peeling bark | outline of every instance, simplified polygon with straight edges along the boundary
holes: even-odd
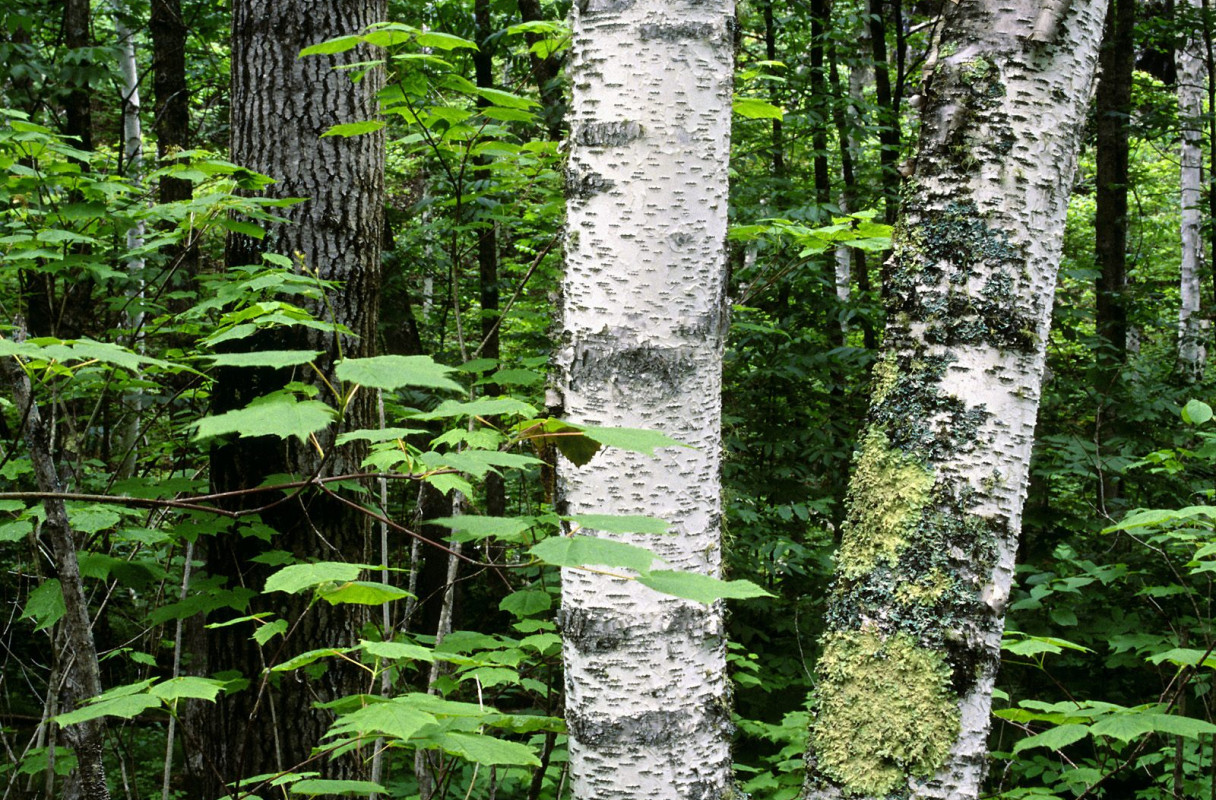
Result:
[[[1040,3],[964,0],[947,6],[934,72],[926,81],[916,177],[907,184],[891,262],[886,266],[888,328],[875,371],[872,401],[848,496],[848,514],[830,602],[808,754],[807,798],[976,798],[985,772],[990,705],[1025,493],[1065,212],[1094,73],[1105,0],[1074,0],[1060,18],[1051,41],[1034,41]]]
[[[649,514],[669,521],[672,534],[613,537],[650,547],[676,569],[720,574],[720,414],[721,358],[725,335],[725,247],[733,38],[733,4],[728,0],[665,2],[661,0],[581,0],[575,7],[571,79],[573,93],[562,346],[556,360],[565,414],[574,423],[657,429],[697,449],[666,448],[649,457],[607,449],[582,468],[561,463],[560,508],[569,513]],[[655,593],[638,584],[580,570],[563,570],[562,624],[573,791],[576,798],[723,798],[731,795],[729,691],[725,675],[725,634],[721,603],[708,607]]]

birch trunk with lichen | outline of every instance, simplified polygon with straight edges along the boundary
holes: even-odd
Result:
[[[808,753],[807,798],[976,798],[985,772],[991,699],[1026,487],[1065,214],[1094,74],[1106,0],[1043,4],[1029,0],[948,2],[931,74],[926,77],[919,153],[906,188],[892,256],[886,271],[888,321],[866,426],[857,453],[823,645]]]
[[[652,548],[674,568],[716,575],[720,572],[720,406],[721,358],[726,328],[725,295],[727,192],[734,31],[732,0],[579,0],[575,5],[570,77],[573,90],[568,184],[567,273],[563,287],[563,341],[556,362],[560,397],[552,401],[574,423],[657,429],[694,448],[664,448],[652,457],[606,449],[583,467],[561,464],[560,508],[569,513],[645,514],[668,520],[673,533],[616,537]],[[580,570],[564,570],[561,614],[567,689],[566,707],[574,798],[721,798],[731,793],[729,692],[726,680],[722,603],[706,606],[658,594],[633,582]]]

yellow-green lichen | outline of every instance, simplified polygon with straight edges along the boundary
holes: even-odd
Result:
[[[942,654],[918,646],[907,634],[884,635],[863,630],[828,635],[818,669],[822,680],[816,690],[817,711],[811,734],[811,745],[819,772],[842,787],[846,794],[882,798],[902,788],[910,777],[929,777],[942,766],[959,732],[959,711],[949,686],[950,672]]]
[[[901,451],[891,447],[886,435],[880,430],[871,428],[861,440],[850,490],[850,510],[837,560],[841,574],[847,578],[856,578],[868,572],[881,562],[894,563],[907,541],[929,499],[934,480],[932,472],[916,459]]]
[[[894,360],[885,357],[875,363],[872,374],[871,404],[876,405],[881,404],[895,386],[899,375],[899,371]]]
[[[902,583],[895,589],[895,596],[898,601],[905,604],[933,605],[949,591],[953,584],[952,578],[939,568],[935,568],[926,574],[919,576],[914,581]]]

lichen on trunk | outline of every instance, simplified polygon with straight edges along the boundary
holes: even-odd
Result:
[[[886,268],[887,331],[875,372],[871,405],[855,463],[820,663],[808,755],[807,798],[976,798],[983,778],[990,703],[1021,515],[1066,205],[1092,82],[1104,1],[1074,0],[1054,25],[1038,26],[1039,3],[964,0],[947,5],[932,72],[924,83],[923,124],[914,175],[905,185],[892,257]]]

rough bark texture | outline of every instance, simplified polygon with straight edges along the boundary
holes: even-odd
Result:
[[[46,516],[42,529],[50,543],[55,562],[54,569],[62,590],[65,610],[61,623],[62,635],[55,639],[66,643],[66,652],[56,652],[56,663],[64,669],[59,710],[65,712],[100,694],[102,687],[90,616],[77,558],[75,537],[62,499],[47,498],[43,503]],[[10,384],[18,411],[24,421],[23,430],[40,491],[49,495],[63,491],[50,448],[50,433],[33,398],[30,378],[15,358],[5,358],[0,361],[5,380]],[[77,758],[77,768],[68,776],[62,791],[63,800],[108,800],[109,796],[103,759],[105,719],[95,719],[66,727],[64,733]]]
[[[1032,40],[1040,4],[1029,1],[964,0],[947,4],[935,70],[925,86],[920,152],[906,189],[892,260],[888,266],[888,328],[875,373],[872,401],[849,492],[849,508],[828,615],[808,757],[808,798],[976,798],[985,769],[990,702],[1024,499],[1064,217],[1096,61],[1104,0],[1076,0],[1043,42]]]
[[[563,340],[558,360],[561,401],[570,422],[661,430],[696,449],[666,448],[649,457],[607,449],[582,468],[561,465],[561,508],[570,513],[647,514],[663,518],[673,526],[670,535],[618,537],[651,548],[677,569],[717,575],[720,570],[720,363],[725,332],[725,248],[734,8],[730,0],[581,0],[575,7],[571,79],[573,89],[568,194],[567,274],[563,289]],[[564,570],[562,613],[573,796],[582,800],[605,798],[718,798],[730,795],[729,697],[724,668],[724,627],[720,603],[710,607],[656,594],[638,584],[580,570]]]
[[[188,31],[182,16],[180,0],[152,0],[149,27],[152,39],[153,59],[152,79],[155,102],[154,126],[157,139],[157,154],[161,161],[189,147],[190,138],[189,121],[189,93],[186,74],[186,43]],[[192,182],[181,178],[161,177],[159,185],[159,200],[163,203],[189,199],[192,194]]]
[[[383,136],[320,137],[331,125],[373,119],[381,78],[375,70],[356,83],[350,73],[333,67],[366,59],[372,55],[359,49],[337,56],[298,58],[302,47],[361,30],[385,16],[384,1],[285,3],[269,0],[237,0],[232,11],[232,160],[278,179],[269,190],[276,196],[309,199],[282,211],[292,224],[272,226],[263,242],[238,235],[229,238],[226,256],[229,266],[260,263],[265,249],[298,258],[306,269],[343,286],[311,309],[316,317],[349,326],[355,337],[298,329],[243,341],[242,348],[298,348],[324,351],[317,365],[330,376],[335,358],[372,355],[375,339],[383,213]],[[280,771],[305,761],[327,727],[331,714],[313,708],[313,703],[364,690],[359,671],[338,662],[319,678],[286,675],[277,687],[259,686],[265,662],[240,625],[209,632],[207,671],[239,670],[253,682],[250,690],[230,695],[217,704],[197,733],[207,760],[203,795],[218,794],[216,780]],[[269,544],[235,532],[207,544],[207,569],[235,586],[260,590],[269,568],[249,562],[260,551],[271,548],[289,550],[298,558],[369,562],[369,519],[320,494],[305,493],[261,516],[277,532]],[[359,468],[359,450],[334,447],[332,432],[318,435],[318,447],[275,439],[243,438],[212,448],[212,485],[222,492],[259,485],[268,474],[339,474]],[[321,604],[307,611],[279,659],[318,647],[351,645],[368,614],[361,606]],[[236,369],[219,371],[212,409],[218,412],[240,407],[291,379],[309,380],[308,374]],[[374,392],[361,392],[347,411],[340,429],[376,427]],[[254,600],[256,610],[268,609],[293,622],[303,614],[307,599],[277,595]],[[335,777],[357,773],[360,757],[312,765]],[[256,506],[269,501],[265,495],[243,499]],[[322,386],[321,399],[336,403]],[[275,639],[264,658],[274,657]]]
[[[1202,233],[1202,165],[1203,101],[1206,84],[1206,73],[1203,57],[1202,33],[1197,31],[1179,49],[1176,54],[1179,118],[1182,129],[1180,152],[1181,196],[1181,218],[1180,229],[1182,246],[1178,354],[1179,372],[1186,380],[1195,380],[1202,377],[1206,355],[1204,343],[1204,321],[1199,317],[1201,292],[1200,283],[1204,252]],[[1199,1],[1191,0],[1190,6],[1199,10]]]

